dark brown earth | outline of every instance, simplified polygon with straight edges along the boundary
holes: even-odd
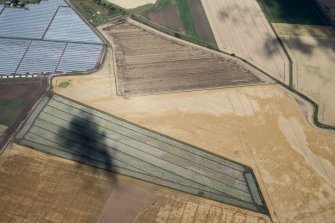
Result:
[[[5,143],[6,143],[12,134],[25,117],[35,103],[45,91],[47,87],[47,80],[43,78],[29,78],[25,79],[0,79],[0,124],[9,126],[0,136],[0,151]]]
[[[41,84],[41,79],[31,79],[27,78],[25,79],[10,79],[12,80],[5,79],[1,79],[0,82],[0,99],[6,99],[29,98],[33,97],[37,90],[40,88]]]
[[[184,27],[178,11],[177,5],[175,5],[171,4],[158,11],[154,12],[150,12],[146,17],[151,21],[167,28],[177,32],[184,33]]]
[[[190,8],[193,21],[196,31],[200,39],[201,39],[208,42],[215,43],[215,39],[211,29],[210,25],[203,7],[202,4],[201,0],[188,0],[188,4]]]
[[[117,81],[118,93],[122,95],[155,94],[159,93],[180,91],[221,87],[260,83],[263,80],[248,68],[230,57],[224,57],[218,54],[168,37],[161,34],[136,25],[131,22],[127,22],[122,24],[114,25],[104,28],[103,33],[109,41],[113,42],[115,57],[117,68]]]

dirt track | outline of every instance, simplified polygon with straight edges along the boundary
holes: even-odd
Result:
[[[108,56],[106,62],[101,70],[93,75],[77,77],[64,77],[54,79],[54,86],[64,81],[69,81],[70,85],[64,89],[55,87],[56,92],[109,113],[119,116],[146,127],[197,146],[207,150],[251,166],[254,170],[274,222],[297,222],[301,221],[330,222],[335,218],[335,156],[333,148],[335,148],[335,132],[328,132],[315,128],[306,120],[305,115],[310,116],[310,111],[289,92],[276,85],[256,86],[171,94],[140,97],[116,97],[115,83],[113,71],[113,59]]]
[[[251,67],[244,64],[230,57],[213,52],[173,39],[154,31],[145,28],[130,20],[122,24],[113,24],[100,27],[102,33],[113,46],[115,53],[118,89],[119,94],[124,95],[131,95],[146,94],[181,91],[198,89],[222,87],[263,83],[267,81],[264,76]]]
[[[252,62],[267,72],[275,78],[288,85],[289,77],[288,69],[289,65],[288,60],[276,37],[256,0],[250,0],[246,1],[240,0],[202,0],[202,2],[214,34],[215,38],[220,49],[227,52],[233,53]]]

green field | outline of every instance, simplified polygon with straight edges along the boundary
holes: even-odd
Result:
[[[188,0],[177,0],[178,7],[181,18],[183,22],[186,34],[187,35],[197,38],[198,36],[194,26],[193,21],[191,14],[190,9],[188,5]]]
[[[99,25],[105,23],[118,16],[124,14],[123,10],[105,1],[101,0],[71,0],[71,3],[81,12],[84,17],[94,25]]]
[[[28,103],[27,99],[0,99],[0,109],[1,107],[0,114],[0,124],[8,126],[15,120],[22,111],[27,104]]]
[[[271,23],[277,23],[302,24],[309,25],[329,25],[327,20],[324,17],[320,11],[314,4],[311,0],[258,0],[259,3],[263,11]]]
[[[147,18],[150,13],[158,12],[172,5],[177,5],[178,15],[182,22],[185,35],[180,35],[180,33],[175,33],[174,35],[183,39],[203,45],[207,45],[217,49],[217,45],[213,34],[209,25],[207,17],[203,8],[202,9],[203,12],[197,15],[191,14],[194,13],[190,4],[195,4],[188,0],[158,0],[155,5],[148,5],[129,11],[132,13],[137,15],[140,14]],[[197,21],[202,20],[207,22],[207,29],[209,26],[209,31],[206,33],[210,33],[205,37],[200,35],[197,31]],[[155,23],[157,21],[151,21]],[[163,31],[165,30],[160,30]]]

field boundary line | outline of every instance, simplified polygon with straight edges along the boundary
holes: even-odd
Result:
[[[55,69],[54,73],[57,73],[58,68],[60,64],[65,52],[68,45],[68,41],[65,45],[60,57],[59,56],[59,60]]]
[[[48,31],[53,22],[53,21],[57,15],[58,12],[61,6],[58,6],[58,7],[49,23],[42,37],[42,39],[44,39],[46,34],[47,34]],[[62,7],[64,7],[63,5]]]
[[[5,8],[4,4],[2,10],[0,10],[0,15],[1,15],[3,11],[4,11],[6,7]]]
[[[27,48],[22,57],[19,63],[18,64],[16,69],[14,73],[17,74],[17,72],[21,64],[29,49],[32,44],[33,40],[31,40],[28,47]]]
[[[47,77],[46,79],[45,77],[40,79],[41,83],[39,91],[36,94],[28,103],[21,113],[20,113],[16,119],[3,133],[0,138],[0,156],[2,153],[15,135],[20,131],[22,126],[30,116],[35,109],[39,104],[42,98],[47,94],[47,90],[48,86]]]

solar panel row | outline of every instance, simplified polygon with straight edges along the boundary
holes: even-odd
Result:
[[[100,57],[103,47],[103,45],[83,44],[73,43],[69,43],[67,46],[61,61],[57,69],[58,72],[66,73],[72,71],[83,71],[90,70],[94,69]]]
[[[102,45],[90,44],[71,43],[67,44],[63,42],[38,41],[4,39],[0,38],[0,74],[4,74],[8,75],[12,74],[52,73],[58,72],[65,73],[76,71],[84,71],[94,69],[100,57],[103,47]]]
[[[32,41],[26,40],[5,39],[0,39],[0,74],[8,74],[15,73],[16,70],[23,56],[31,42]]]
[[[33,41],[18,68],[16,73],[20,74],[33,73],[41,73],[54,72],[59,62],[61,56],[65,47],[66,43],[56,42],[37,41]]]
[[[44,38],[48,40],[54,40],[72,42],[78,42],[95,43],[102,44],[102,41],[96,35],[74,11],[69,7],[60,7],[53,21]]]

